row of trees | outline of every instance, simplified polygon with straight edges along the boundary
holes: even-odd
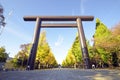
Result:
[[[113,67],[115,67],[119,65],[120,59],[120,45],[119,47],[120,43],[120,31],[119,33],[120,28],[120,24],[118,24],[114,27],[112,29],[108,29],[103,23],[102,24],[98,18],[96,21],[96,31],[94,35],[94,46],[93,46],[95,51],[94,52],[98,53],[98,55],[102,56],[100,57],[102,61],[101,63],[104,64],[104,63],[109,65],[109,67],[115,66]]]
[[[65,60],[63,60],[62,65],[64,67],[75,67],[79,64],[80,64],[81,61],[82,63],[82,55],[80,54],[81,52],[80,48],[80,44],[79,40],[78,35],[77,36],[70,50],[69,50]]]
[[[46,39],[46,32],[44,31],[43,30],[40,36],[38,47],[36,57],[35,63],[35,67],[36,69],[41,68],[47,68],[56,67],[58,65],[56,60],[52,52],[48,43]],[[18,52],[18,53],[13,60],[10,61],[13,63],[14,67],[26,67],[30,51],[31,47],[31,44],[24,44],[20,46],[21,50],[21,51]]]
[[[38,64],[37,65],[37,66],[44,67],[48,67],[46,68],[51,67],[56,67],[57,66],[57,62],[52,52],[48,43],[46,39],[46,33],[44,30],[41,34],[39,43],[38,46],[39,44],[37,53],[36,58],[37,62],[41,62]]]
[[[87,43],[88,50],[91,62],[91,64],[95,64],[96,67],[118,67],[120,63],[120,45],[119,47],[120,43],[120,24],[117,25],[111,29],[108,29],[106,25],[105,25],[98,19],[96,19],[96,30],[94,36],[93,34],[94,41],[93,39],[94,43],[93,46],[90,45],[88,41],[86,41]],[[65,67],[83,67],[83,62],[82,55],[80,47],[80,43],[79,40],[78,35],[77,35],[75,40],[72,46],[68,52],[67,56],[66,57],[64,61],[63,59],[62,66]]]
[[[108,29],[106,25],[105,25],[98,19],[96,19],[96,30],[93,36],[93,40],[94,42],[92,46],[89,43],[89,41],[86,41],[87,43],[88,50],[91,62],[91,64],[95,64],[96,67],[118,67],[120,63],[120,46],[119,48],[120,42],[120,24],[119,24],[114,27],[110,29]],[[35,68],[43,68],[56,67],[58,65],[56,60],[54,56],[46,39],[46,33],[47,32],[43,31],[40,36],[36,58],[35,64]],[[62,66],[65,67],[77,67],[82,68],[84,64],[83,62],[82,55],[80,47],[80,44],[78,34],[77,35],[74,42],[73,43],[71,48],[70,48],[66,57],[64,61],[63,59]],[[11,62],[15,64],[13,65],[16,67],[21,67],[19,66],[26,67],[27,62],[29,54],[31,48],[31,44],[23,44],[22,46],[21,44],[21,49],[15,57]]]

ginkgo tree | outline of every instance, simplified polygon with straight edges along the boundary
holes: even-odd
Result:
[[[57,62],[54,56],[48,43],[46,37],[46,33],[47,32],[43,31],[41,33],[39,42],[37,51],[36,60],[36,61],[40,63],[37,65],[39,68],[44,68],[53,67],[57,66]]]
[[[40,37],[37,51],[35,63],[35,67],[36,69],[41,68],[45,68],[56,67],[58,65],[56,60],[52,52],[52,50],[51,50],[46,38],[46,32],[44,31],[42,31],[40,35]],[[16,67],[25,66],[23,67],[27,66],[27,62],[28,60],[31,47],[31,43],[27,44],[23,44],[19,47],[21,47],[21,50],[16,54],[14,59],[11,61],[14,65]]]
[[[81,52],[79,39],[78,34],[77,35],[72,45],[72,46],[68,52],[67,56],[66,57],[64,61],[63,59],[62,66],[67,67],[77,67],[82,61],[82,56]]]
[[[106,52],[106,50],[102,47],[101,46],[103,42],[103,40],[106,40],[111,34],[110,30],[109,30],[105,24],[103,24],[97,17],[96,22],[96,29],[95,33],[93,37],[94,37],[94,43],[93,47],[95,55],[95,57],[96,61],[95,59],[96,63],[97,61],[96,66],[101,66],[102,68],[103,63],[107,63],[108,62],[109,54],[110,53]]]
[[[83,60],[82,53],[80,45],[80,41],[79,40],[78,34],[77,34],[75,39],[73,43],[71,48],[70,49],[69,51],[68,49],[68,53],[65,59],[64,61],[63,59],[62,66],[65,67],[71,67],[78,68],[76,67],[83,68],[84,65]],[[91,50],[92,52],[91,48],[92,49],[89,43],[89,41],[86,41],[88,48],[89,54]]]
[[[119,47],[120,43],[120,24],[117,25],[111,29],[108,29],[106,25],[104,24],[97,18],[96,21],[96,28],[95,32],[93,36],[94,40],[93,46],[89,44],[89,41],[86,41],[89,55],[90,56],[91,64],[95,64],[96,67],[103,67],[108,66],[106,67],[110,66],[108,67],[113,66],[118,66],[118,62],[120,62],[120,45]],[[79,39],[78,35],[77,35],[70,50],[69,50],[67,55],[65,59],[62,64],[65,68],[66,65],[66,67],[70,66],[69,67],[73,64],[72,62],[72,58],[70,58],[73,54],[74,58],[74,60],[73,61],[76,66],[78,65],[80,65],[78,66],[83,65],[82,53],[81,52]]]

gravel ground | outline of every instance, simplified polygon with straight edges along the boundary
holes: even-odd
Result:
[[[40,70],[24,71],[1,71],[0,74],[0,80],[120,80],[120,71],[118,70],[106,70],[108,69],[104,70],[96,69],[97,70],[91,69],[67,69],[68,68],[62,69],[62,68],[60,69],[56,69]]]

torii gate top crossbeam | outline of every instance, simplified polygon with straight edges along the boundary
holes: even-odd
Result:
[[[39,18],[43,21],[76,21],[78,17],[79,19],[80,17],[81,21],[91,21],[95,18],[92,16],[25,16],[24,19],[26,21],[36,21],[37,18]],[[75,23],[70,22],[72,23],[42,23],[41,26],[43,28],[76,28],[77,26],[77,24]]]
[[[92,16],[25,16],[24,19],[26,21],[37,21],[35,20],[39,17],[42,21],[76,21],[77,18],[80,18],[82,22],[83,21],[91,21],[95,18]]]

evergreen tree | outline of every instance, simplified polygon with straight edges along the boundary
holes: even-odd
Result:
[[[0,62],[5,62],[8,57],[8,53],[7,55],[6,51],[4,47],[0,47]]]

